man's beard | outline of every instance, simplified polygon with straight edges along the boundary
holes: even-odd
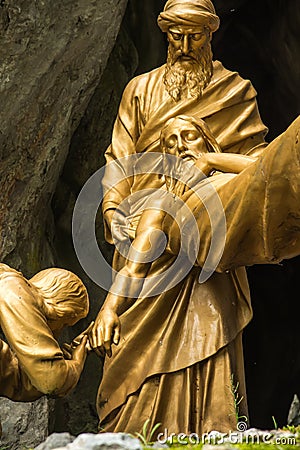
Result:
[[[203,90],[209,83],[211,79],[213,70],[212,61],[212,53],[210,43],[208,43],[201,51],[198,55],[194,55],[194,59],[189,62],[189,68],[186,68],[180,59],[180,57],[175,61],[176,57],[173,51],[169,45],[165,74],[163,80],[167,91],[172,98],[176,101],[180,100],[182,98],[192,98],[199,99],[202,95]]]

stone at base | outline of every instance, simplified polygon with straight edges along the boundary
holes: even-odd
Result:
[[[49,437],[45,443],[34,449],[37,450],[100,450],[142,450],[142,446],[139,440],[125,433],[105,433],[97,434],[87,433],[79,435],[74,441],[63,446],[61,443],[59,436],[67,435],[69,433],[62,433],[49,436]],[[58,444],[57,447],[53,447],[52,443],[55,439]],[[52,441],[51,442],[52,436],[55,436]],[[48,441],[49,447],[47,444]]]
[[[72,443],[75,439],[76,438],[68,433],[53,433],[47,438],[45,442],[36,447],[35,450],[50,450],[59,448],[64,447],[68,444]]]
[[[300,425],[300,402],[298,396],[295,394],[292,402],[290,408],[288,415],[288,425],[293,426],[293,425],[296,426]]]
[[[34,402],[19,403],[13,402],[5,398],[0,398],[0,421],[2,425],[2,435],[0,439],[0,447],[7,448],[11,450],[19,450],[22,448],[32,448],[38,445],[45,440],[48,435],[49,415],[53,407],[53,400],[50,400],[43,396],[42,398]]]

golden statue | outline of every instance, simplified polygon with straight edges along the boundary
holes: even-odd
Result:
[[[8,342],[0,341],[0,395],[15,401],[32,401],[46,394],[57,397],[63,396],[76,386],[82,371],[87,353],[87,334],[89,330],[79,336],[71,346],[66,346],[66,350],[62,350],[57,342],[57,338],[64,327],[73,325],[79,320],[87,315],[89,308],[89,300],[87,290],[79,278],[71,272],[63,269],[52,268],[41,271],[29,280],[25,279],[21,273],[4,264],[0,264],[0,326]]]
[[[167,212],[173,209],[177,217],[179,207],[176,196],[181,197],[187,188],[183,183],[179,181],[181,167],[175,164],[172,159],[168,161],[164,161],[165,171],[174,175],[165,178],[166,184],[166,191],[157,191],[158,197],[153,196],[143,210],[137,226],[135,236],[132,242],[125,264],[116,276],[112,287],[98,316],[95,330],[101,328],[103,335],[102,343],[108,356],[112,354],[111,347],[112,343],[118,344],[120,336],[120,322],[118,317],[131,306],[140,293],[142,283],[136,283],[136,278],[142,282],[148,274],[158,248],[163,245],[161,233],[154,233],[161,230],[168,238],[172,227],[173,220]],[[212,155],[204,159],[204,153],[221,153],[220,148],[204,121],[187,116],[178,116],[169,120],[162,129],[160,139],[162,153],[172,155],[194,163],[201,171],[194,174],[197,183],[206,185],[203,175],[218,177],[218,181],[222,173],[240,173],[257,159],[247,156],[227,153],[222,155],[219,160]],[[185,165],[184,168],[187,172],[192,170],[192,165]],[[176,194],[168,197],[167,192]]]
[[[101,428],[107,431],[139,432],[146,420],[150,418],[149,429],[161,422],[160,432],[166,429],[168,433],[202,433],[214,430],[225,432],[236,429],[236,415],[248,416],[243,364],[242,333],[252,316],[248,283],[244,266],[262,263],[273,263],[300,254],[299,155],[299,117],[288,130],[269,145],[264,140],[267,130],[261,121],[256,102],[256,93],[250,82],[242,79],[237,73],[226,70],[219,61],[212,61],[210,40],[220,24],[211,0],[168,0],[158,19],[159,27],[168,35],[169,47],[166,65],[134,78],[125,89],[114,128],[112,142],[106,153],[107,163],[115,161],[114,172],[107,166],[104,184],[107,188],[103,203],[107,239],[111,244],[120,231],[114,216],[125,198],[132,197],[130,205],[134,213],[126,215],[125,228],[133,243],[128,258],[115,251],[113,266],[119,273],[97,318],[90,336],[91,346],[107,352],[111,356],[111,343],[117,344],[110,359],[106,359],[97,402]],[[212,232],[209,213],[194,189],[184,188],[170,177],[157,175],[157,168],[167,153],[173,153],[181,158],[180,145],[187,120],[177,118],[190,116],[190,125],[197,127],[204,121],[216,145],[214,151],[203,150],[204,143],[208,147],[208,135],[201,140],[194,129],[185,130],[192,133],[185,140],[183,153],[188,154],[205,174],[221,202],[227,228],[223,252],[212,276],[199,284],[199,276],[207,258],[212,240]],[[165,200],[157,200],[156,213],[148,207],[149,197],[134,195],[148,188],[161,192],[172,189],[193,214],[201,240],[194,266],[184,278],[170,289],[156,293],[154,284],[157,276],[172,265],[178,252],[178,227],[160,208],[165,206]],[[140,249],[147,245],[149,228],[165,231],[168,240],[166,251],[149,264],[135,258],[135,246]],[[145,155],[157,153],[145,174],[127,177],[123,157],[139,154]],[[153,280],[153,294],[144,295],[143,285],[137,285],[141,292],[122,296],[122,289],[129,290],[121,281],[123,272],[129,276],[128,284],[141,274],[145,282]],[[187,235],[186,246],[192,250],[195,246],[194,234]],[[236,385],[241,402],[237,413],[233,392]],[[122,183],[112,183],[120,174],[124,174]],[[195,183],[201,185],[202,176]],[[210,200],[213,207],[215,197]]]

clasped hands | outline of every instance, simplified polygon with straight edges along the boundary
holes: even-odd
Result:
[[[99,356],[104,356],[105,352],[108,357],[111,357],[112,353],[112,349],[111,348],[112,344],[118,345],[120,338],[120,331],[121,329],[119,317],[113,308],[107,307],[104,306],[99,312],[94,324],[89,335],[89,340],[91,347],[96,353]]]
[[[92,350],[89,341],[89,334],[92,329],[94,325],[94,321],[90,323],[90,324],[86,330],[85,330],[72,341],[71,344],[64,343],[62,346],[63,355],[65,359],[70,360],[76,361],[80,364],[83,365],[85,361],[88,352]]]
[[[83,354],[94,350],[98,356],[103,357],[106,353],[109,358],[112,354],[111,348],[112,344],[118,345],[120,338],[120,321],[117,314],[109,307],[101,309],[95,321],[91,322],[90,326],[73,340],[71,344],[63,344],[62,348],[65,358],[70,360],[71,359],[75,360],[83,358]]]

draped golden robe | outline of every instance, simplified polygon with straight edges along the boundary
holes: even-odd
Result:
[[[50,328],[38,302],[37,295],[24,277],[4,264],[0,264],[0,326],[7,340],[9,345],[0,339],[0,395],[15,401],[33,401],[45,394],[50,394],[57,397],[65,395],[76,386],[81,372],[77,363],[71,360],[65,360],[63,353]]]
[[[276,262],[286,256],[292,256],[300,251],[299,240],[294,246],[299,227],[299,208],[294,196],[287,208],[283,208],[283,217],[288,216],[288,207],[294,208],[294,222],[290,223],[289,250],[284,246],[279,216],[268,222],[274,208],[269,195],[270,191],[279,201],[291,188],[291,183],[300,192],[295,176],[291,182],[279,172],[280,164],[272,155],[272,148],[277,148],[285,164],[291,163],[299,148],[285,157],[280,138],[259,161],[217,189],[222,202],[227,222],[227,235],[224,253],[216,272],[203,285],[198,282],[200,268],[205,260],[210,244],[210,222],[205,208],[190,192],[186,193],[185,201],[195,215],[201,236],[201,243],[196,265],[184,280],[167,292],[145,298],[141,295],[131,308],[121,316],[122,333],[120,343],[113,351],[113,357],[105,362],[103,379],[99,388],[97,404],[101,427],[106,431],[140,431],[146,419],[150,418],[149,428],[160,422],[160,431],[167,429],[168,434],[196,432],[200,434],[215,429],[226,432],[236,427],[236,413],[231,383],[239,383],[239,395],[244,397],[238,414],[247,414],[242,345],[242,331],[252,317],[248,284],[245,269],[239,266],[265,262]],[[113,133],[112,143],[106,154],[107,162],[135,153],[159,151],[159,133],[166,120],[179,114],[192,115],[206,121],[223,152],[260,156],[266,146],[264,139],[267,130],[260,120],[256,102],[256,93],[250,82],[244,80],[236,73],[226,70],[219,62],[215,62],[213,77],[200,100],[182,100],[176,103],[167,94],[162,81],[164,66],[132,80],[124,91]],[[147,174],[130,178],[114,186],[114,178],[126,171],[119,160],[113,170],[108,169],[103,182],[107,190],[103,203],[103,210],[114,209],[129,195],[145,188],[160,188],[164,182],[161,176],[155,175],[158,164],[154,161]],[[176,258],[165,253],[152,264],[149,276],[158,273],[170,266]],[[274,239],[281,244],[282,251],[278,253],[268,245]],[[129,222],[128,233],[132,235],[140,213],[135,211],[137,219]],[[113,268],[119,270],[123,262],[116,252]],[[269,185],[274,168],[281,182]],[[299,120],[290,133],[294,138],[299,125]],[[106,238],[111,242],[110,232],[106,227]],[[284,193],[279,193],[281,184],[285,184]],[[279,231],[275,237],[267,232]],[[193,246],[192,236],[189,244]]]

